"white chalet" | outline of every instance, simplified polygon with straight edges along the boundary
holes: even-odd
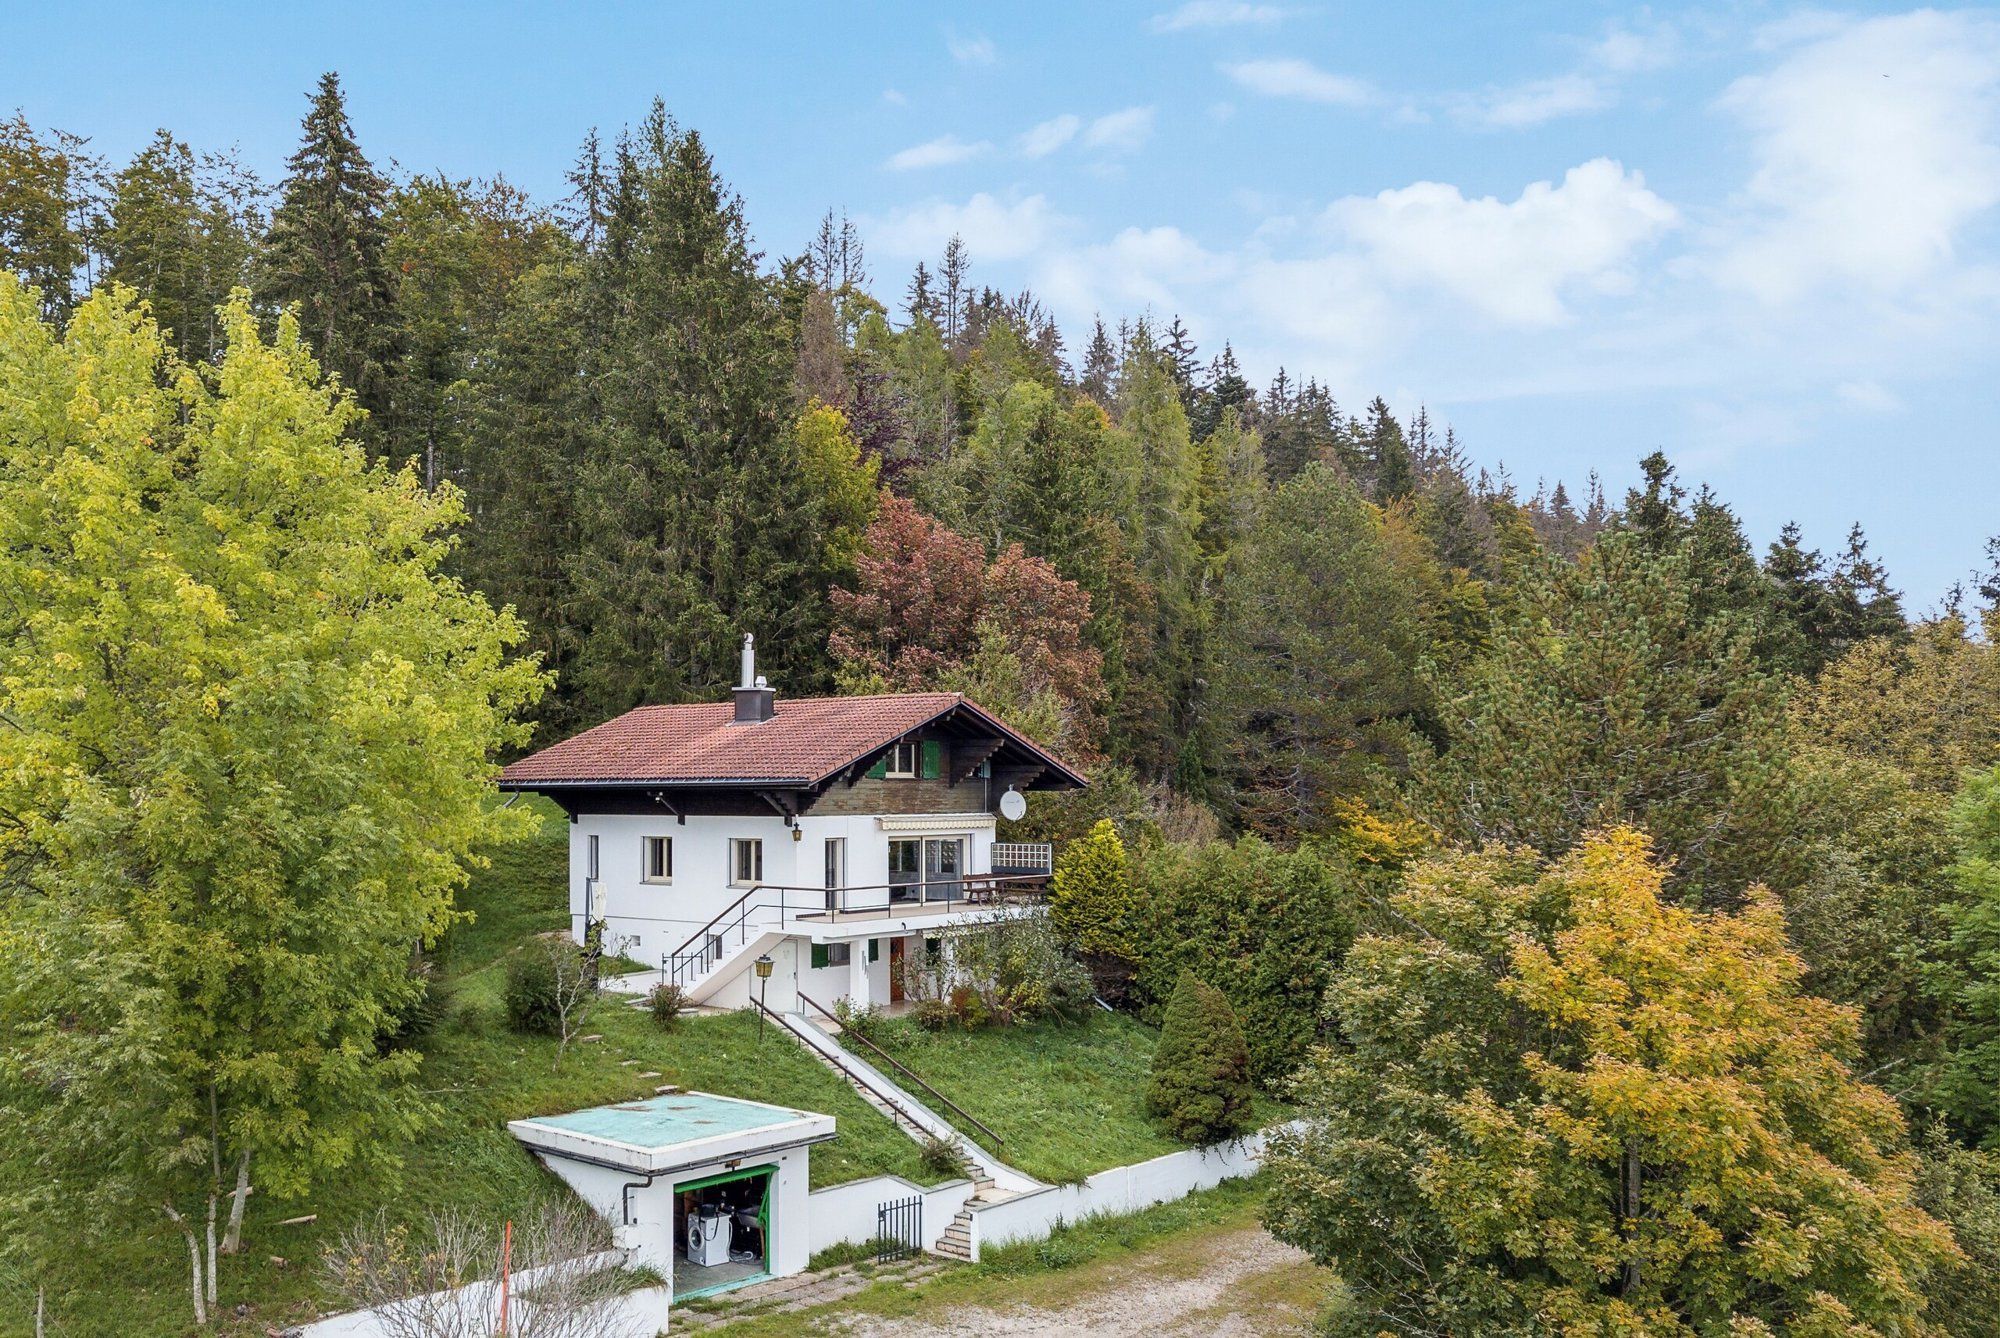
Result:
[[[597,926],[606,949],[659,966],[658,978],[682,984],[696,1003],[746,1008],[753,999],[779,1011],[896,1001],[902,984],[895,965],[949,928],[1014,914],[1024,900],[1039,896],[1051,870],[1048,846],[996,842],[996,820],[1008,792],[1078,788],[1086,783],[1076,771],[957,692],[782,700],[754,672],[752,639],[746,635],[735,702],[641,707],[513,763],[502,772],[501,789],[545,794],[571,817],[569,899],[572,931],[581,942]],[[753,966],[769,957],[769,978],[759,980]]]

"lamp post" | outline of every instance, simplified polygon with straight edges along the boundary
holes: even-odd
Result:
[[[768,981],[773,971],[773,960],[767,953],[754,960],[755,974],[760,984],[759,1043],[761,1047],[768,1013],[767,1003],[768,993]]]

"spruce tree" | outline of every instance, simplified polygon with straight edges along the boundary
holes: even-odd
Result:
[[[1118,367],[1117,353],[1109,337],[1103,320],[1101,315],[1094,320],[1093,333],[1085,354],[1079,385],[1081,391],[1101,406],[1109,406],[1113,403]]]
[[[106,262],[106,279],[129,285],[148,301],[158,322],[171,333],[173,347],[188,362],[210,362],[221,354],[222,333],[217,311],[232,290],[246,281],[253,245],[247,214],[257,186],[247,173],[226,156],[198,163],[190,148],[162,129],[116,178],[110,208],[98,243]]]
[[[1254,1091],[1245,1036],[1227,997],[1189,971],[1183,974],[1167,1007],[1152,1065],[1146,1100],[1147,1112],[1162,1121],[1174,1138],[1206,1146],[1245,1134],[1254,1126]]]
[[[1380,505],[1409,496],[1416,488],[1417,476],[1411,450],[1400,425],[1383,399],[1378,397],[1369,404],[1363,446],[1373,498]]]
[[[370,412],[385,419],[390,408],[391,364],[395,356],[394,283],[386,258],[389,182],[373,167],[355,139],[337,73],[323,75],[302,126],[302,143],[290,159],[264,247],[262,297],[296,307],[301,331],[323,367],[336,374]],[[386,448],[387,426],[378,420],[370,434],[377,450]]]
[[[88,258],[87,229],[81,225],[88,206],[94,162],[81,152],[82,142],[58,132],[44,138],[18,113],[10,120],[0,121],[0,269],[11,270],[40,291],[43,314],[59,319],[66,318],[75,300],[75,280]]]

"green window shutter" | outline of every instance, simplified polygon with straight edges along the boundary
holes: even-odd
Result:
[[[816,968],[825,968],[828,964],[828,945],[814,942],[811,946],[811,967]]]
[[[866,773],[867,777],[877,779],[883,779],[886,775],[888,760],[886,754],[874,763]]]
[[[942,772],[942,742],[937,740],[926,740],[921,742],[920,748],[919,777],[925,779],[938,779]]]
[[[880,946],[880,939],[870,939],[868,942],[868,959],[871,963],[879,960]]]

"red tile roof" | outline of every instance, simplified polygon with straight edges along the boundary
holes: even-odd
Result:
[[[640,707],[512,763],[503,770],[499,783],[506,788],[628,783],[813,785],[955,708],[969,709],[982,726],[1016,743],[1072,782],[1081,784],[1081,777],[1046,751],[1010,729],[958,693],[923,693],[824,698],[778,699],[772,719],[756,723],[735,724],[733,702]]]

